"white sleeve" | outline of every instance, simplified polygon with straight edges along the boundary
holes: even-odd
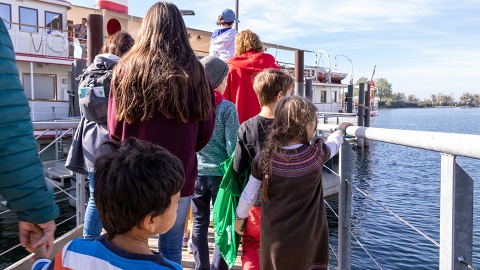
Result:
[[[343,141],[343,136],[340,135],[335,132],[334,132],[330,134],[325,143],[329,149],[330,151],[330,158],[331,158],[337,154]]]
[[[251,175],[250,176],[246,186],[241,195],[240,198],[236,211],[237,216],[241,218],[246,218],[249,216],[249,212],[251,208],[254,204],[257,198],[262,182]]]

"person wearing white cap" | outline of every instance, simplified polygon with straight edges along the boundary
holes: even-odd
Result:
[[[218,16],[217,25],[222,26],[222,29],[216,29],[212,34],[211,38],[211,42],[209,50],[209,55],[219,58],[225,62],[229,59],[234,56],[235,52],[235,40],[234,42],[235,35],[239,32],[231,27],[234,22],[240,22],[236,18],[235,14],[232,10],[227,8]]]

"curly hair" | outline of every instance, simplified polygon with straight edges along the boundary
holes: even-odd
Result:
[[[264,51],[263,44],[260,40],[259,36],[250,30],[247,29],[238,33],[235,37],[235,56],[238,56],[244,54],[245,52],[252,51],[259,53]]]
[[[304,144],[309,144],[308,131],[308,127],[316,118],[317,107],[308,99],[300,96],[293,96],[291,97],[286,97],[280,100],[275,110],[275,119],[272,125],[271,130],[266,143],[260,163],[261,170],[264,177],[262,189],[262,195],[265,201],[269,202],[268,193],[268,189],[272,175],[271,156],[276,154],[279,148],[287,145],[293,141],[299,141]]]
[[[204,69],[191,48],[185,24],[179,10],[173,3],[163,2],[158,2],[151,7],[145,16],[138,34],[138,39],[130,51],[126,53],[114,69],[111,90],[115,98],[117,120],[125,120],[129,125],[137,120],[146,121],[153,117],[157,110],[161,116],[170,119],[174,119],[182,124],[190,121],[197,122],[208,119],[213,111],[211,91],[205,75]]]

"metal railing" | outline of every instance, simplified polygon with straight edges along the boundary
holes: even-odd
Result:
[[[348,135],[367,140],[372,140],[433,151],[441,154],[440,221],[440,244],[427,235],[419,230],[392,211],[382,205],[368,194],[352,184],[352,146],[343,143],[340,153],[339,175],[340,179],[338,215],[338,269],[347,270],[351,268],[351,240],[352,236],[363,247],[351,230],[352,188],[357,190],[366,197],[378,204],[388,212],[438,247],[440,252],[439,269],[476,269],[472,264],[473,256],[472,252],[473,246],[473,179],[455,162],[455,158],[459,156],[480,159],[480,135],[475,135],[391,129],[356,127],[350,127],[346,129]],[[320,131],[332,131],[337,125],[320,124],[318,127]],[[371,255],[369,255],[379,269],[382,269]]]
[[[78,49],[80,52],[83,46],[86,51],[86,42],[79,42],[86,40],[84,39],[75,37],[75,31],[35,25],[17,23],[2,19],[6,25],[10,25],[9,31],[10,33],[15,52],[20,53],[34,54],[55,57],[59,57],[74,58],[73,51]],[[63,34],[68,45],[68,46],[64,51],[61,47],[59,53],[51,49],[47,50],[48,46],[47,37],[55,31],[57,31]],[[34,32],[19,29],[22,27],[35,28],[38,30]]]
[[[42,134],[35,139],[39,139],[41,136],[45,136],[50,131],[55,131],[55,139],[47,146],[39,152],[39,154],[46,150],[49,147],[55,146],[56,150],[56,160],[60,159],[59,158],[60,149],[63,147],[62,140],[70,131],[73,137],[75,130],[78,126],[79,122],[77,121],[56,121],[54,122],[33,122],[34,130],[43,130]],[[84,220],[85,212],[85,175],[77,174],[75,172],[74,177],[76,179],[75,183],[76,197],[72,199],[76,200],[76,222],[77,226],[83,224]],[[46,178],[52,185],[58,188],[68,196],[72,197],[69,193],[54,181]]]

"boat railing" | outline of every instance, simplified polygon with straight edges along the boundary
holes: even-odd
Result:
[[[327,202],[328,206],[338,218],[338,241],[337,252],[332,251],[338,262],[338,269],[347,270],[351,269],[352,245],[352,238],[368,255],[378,269],[383,269],[352,231],[352,189],[381,207],[381,208],[401,222],[439,248],[439,269],[476,269],[473,265],[473,194],[474,189],[473,180],[455,161],[457,156],[480,159],[480,135],[390,129],[352,126],[347,129],[347,134],[365,140],[376,141],[433,151],[441,155],[440,183],[440,241],[436,241],[430,236],[413,225],[404,218],[383,205],[369,194],[354,184],[352,180],[353,154],[351,145],[344,143],[340,149],[339,158],[339,171],[335,173],[339,176],[340,184],[338,199],[338,215]],[[322,132],[330,132],[338,125],[324,124],[319,124],[318,129]]]
[[[4,22],[9,32],[14,47],[14,51],[18,54],[38,55],[51,57],[64,58],[74,58],[73,50],[81,51],[81,46],[88,46],[84,43],[79,42],[84,39],[75,37],[75,31],[35,25],[25,24],[14,22],[3,19]],[[21,27],[36,30],[32,31],[22,30]]]

